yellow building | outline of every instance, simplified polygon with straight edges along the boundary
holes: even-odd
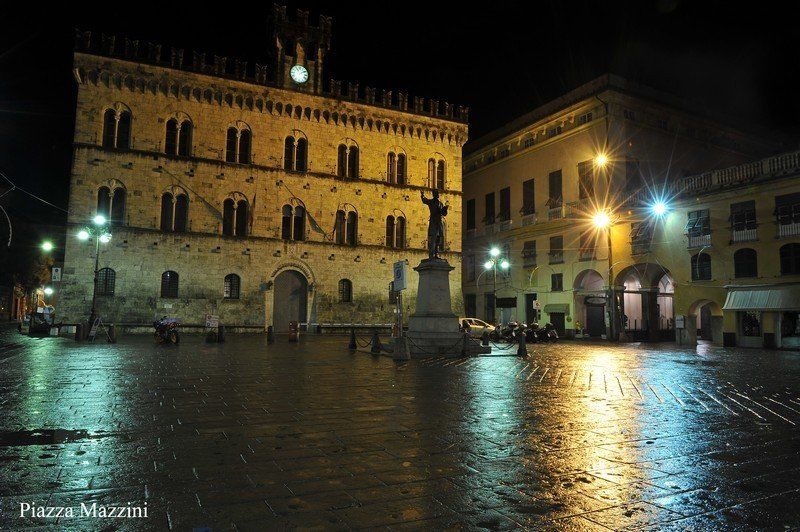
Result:
[[[551,321],[563,334],[598,337],[613,329],[613,336],[650,340],[675,338],[676,317],[697,314],[681,307],[685,264],[691,257],[682,232],[674,233],[679,214],[676,210],[654,217],[652,208],[664,201],[672,210],[671,193],[685,175],[741,163],[778,151],[779,143],[763,135],[753,135],[709,117],[677,98],[609,74],[593,81],[467,145],[464,166],[463,288],[466,314],[494,321]],[[500,250],[497,258],[490,255],[492,247]],[[606,303],[611,297],[618,303],[613,308]],[[609,254],[608,235],[613,241]]]
[[[305,323],[391,323],[394,309],[387,299],[395,261],[407,261],[414,267],[426,256],[428,208],[419,198],[435,187],[450,207],[442,255],[458,268],[451,277],[453,294],[460,295],[461,148],[467,138],[467,110],[441,101],[410,97],[405,91],[379,90],[323,77],[323,64],[330,48],[332,21],[323,15],[315,25],[301,9],[291,18],[283,6],[273,6],[272,34],[263,36],[272,53],[270,64],[257,64],[126,39],[79,33],[73,71],[78,88],[61,314],[68,323],[86,319],[92,306],[95,240],[76,238],[97,213],[110,220],[111,242],[100,243],[97,310],[107,322],[147,324],[167,313],[189,324],[203,324],[205,314],[217,315],[228,327],[273,327],[286,332],[290,320]],[[413,307],[417,283],[412,269],[406,301]]]
[[[686,328],[678,333],[679,342],[693,343],[696,330],[705,339],[727,346],[800,348],[800,167],[800,152],[790,152],[727,168],[714,170],[682,179],[677,189],[673,212],[666,217],[663,226],[663,238],[654,237],[654,253],[663,258],[675,280],[675,309],[678,314],[686,316]]]

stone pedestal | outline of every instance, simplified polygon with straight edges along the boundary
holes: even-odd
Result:
[[[409,317],[409,326],[405,337],[408,351],[413,357],[432,356],[461,356],[464,350],[464,338],[459,329],[458,317],[452,312],[449,278],[449,274],[454,268],[444,259],[436,258],[434,259],[424,259],[415,269],[419,274],[419,283],[416,302],[416,312]],[[468,355],[480,352],[480,346],[477,342],[469,341],[466,346]]]

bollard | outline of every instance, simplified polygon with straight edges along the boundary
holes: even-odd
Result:
[[[469,333],[465,331],[464,330],[463,337],[461,355],[462,357],[466,357],[468,354],[467,350],[467,346],[469,339]]]
[[[348,349],[352,350],[356,350],[357,346],[355,330],[354,328],[351,328],[350,337],[348,348]]]
[[[80,342],[83,338],[83,325],[79,323],[75,327],[75,335],[74,340]]]
[[[274,335],[273,326],[271,325],[267,327],[267,343],[269,344],[273,344],[274,342]]]
[[[220,324],[217,329],[217,342],[222,344],[225,340],[225,336],[226,330],[224,325]]]
[[[517,333],[518,345],[517,356],[524,357],[528,356],[526,345],[526,340],[525,331],[520,328]]]
[[[488,331],[484,330],[482,337],[482,345],[485,346],[489,346],[489,336]]]
[[[373,333],[371,344],[372,344],[371,349],[371,354],[380,354],[382,348],[380,339],[377,329]]]
[[[298,342],[298,325],[299,325],[297,321],[294,320],[289,322],[289,329],[288,342]]]
[[[108,342],[111,343],[117,343],[117,338],[116,327],[113,323],[109,325],[108,330]]]

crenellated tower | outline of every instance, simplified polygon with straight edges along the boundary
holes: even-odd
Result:
[[[320,14],[317,26],[309,26],[309,12],[301,9],[296,10],[296,17],[292,21],[287,15],[287,9],[285,5],[273,4],[273,17],[270,22],[274,62],[273,72],[274,80],[280,87],[319,94],[323,92],[323,67],[325,56],[330,48],[332,18]]]

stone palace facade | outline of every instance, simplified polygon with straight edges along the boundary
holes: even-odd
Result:
[[[73,71],[78,88],[67,240],[59,312],[64,323],[86,320],[91,309],[96,242],[75,237],[99,212],[110,220],[111,241],[99,244],[97,310],[106,322],[145,326],[161,315],[177,317],[185,324],[202,324],[206,314],[215,314],[229,327],[266,327],[285,332],[290,320],[310,323],[391,323],[393,308],[387,298],[393,263],[405,259],[409,264],[411,289],[404,299],[411,313],[417,284],[413,269],[426,255],[427,208],[419,199],[436,187],[450,208],[443,255],[456,269],[450,277],[455,309],[461,308],[461,148],[467,138],[467,110],[447,103],[410,97],[404,92],[382,91],[330,79],[323,91],[323,63],[330,46],[331,19],[321,16],[317,26],[309,25],[307,11],[288,18],[284,7],[275,6],[272,20],[273,64],[249,68],[246,62],[171,49],[168,53],[157,45],[105,37],[94,43],[89,33],[79,33]]]

